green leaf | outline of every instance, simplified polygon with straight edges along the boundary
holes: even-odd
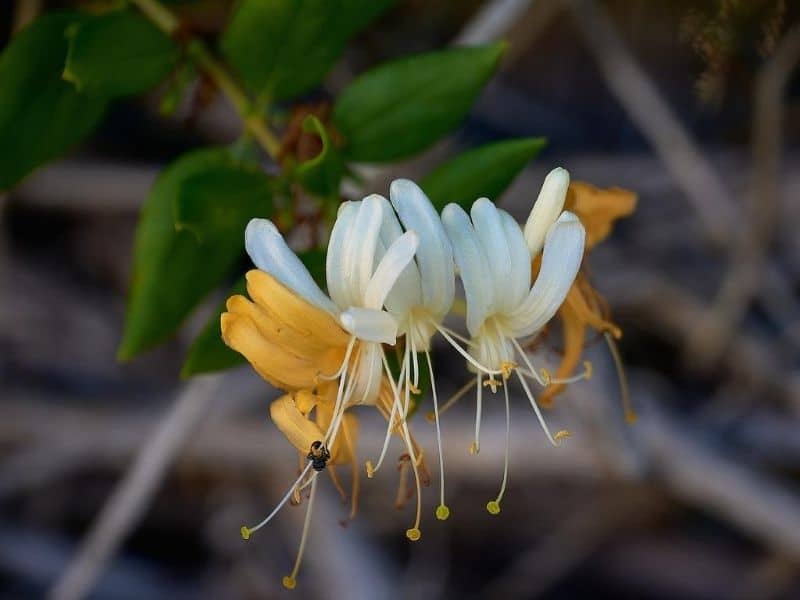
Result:
[[[545,138],[522,138],[491,143],[463,153],[438,166],[422,180],[421,186],[431,200],[437,211],[441,211],[447,203],[455,202],[467,210],[476,199],[484,196],[496,202],[499,197],[531,160],[538,154],[546,144]]]
[[[342,53],[349,39],[392,4],[394,0],[241,0],[222,39],[221,45],[224,55],[232,63],[251,90],[260,97],[278,101],[298,95],[318,85]]]
[[[315,115],[308,115],[303,122],[303,128],[308,132],[316,133],[322,141],[322,149],[317,156],[298,165],[295,171],[295,176],[310,192],[322,196],[329,196],[337,193],[345,168],[344,163],[338,151],[331,142],[329,135],[324,126]]]
[[[228,347],[221,338],[220,323],[220,316],[226,309],[226,301],[230,296],[239,294],[246,296],[246,281],[243,275],[234,285],[221,303],[214,312],[200,333],[191,345],[181,371],[181,377],[185,377],[228,369],[246,363],[244,356]]]
[[[220,304],[191,346],[181,372],[181,377],[187,377],[199,374],[223,370],[243,364],[247,361],[242,355],[226,346],[222,340],[220,329],[220,316],[226,309],[227,298],[237,294],[246,295],[246,281],[244,276],[237,281],[228,294],[225,301]],[[324,283],[325,273],[325,251],[321,249],[312,249],[298,254],[298,255],[318,283]]]
[[[62,76],[67,50],[66,29],[81,22],[86,18],[76,13],[50,13],[41,17],[16,35],[0,56],[0,189],[7,189],[18,182],[36,167],[65,153],[90,133],[101,120],[107,102],[100,98],[93,98],[79,92],[74,85],[63,80]]]
[[[212,200],[239,206],[248,203],[242,199],[250,192],[262,202],[263,210],[249,216],[268,216],[271,207],[260,186],[255,184],[257,167],[252,164],[235,161],[226,149],[212,148],[194,151],[181,157],[160,174],[143,207],[135,237],[132,283],[123,338],[118,353],[119,360],[127,360],[162,341],[178,328],[190,311],[231,272],[244,253],[243,244],[244,225],[237,231],[226,228],[207,227],[201,216],[204,206],[211,210]],[[188,204],[195,200],[199,209],[193,213],[187,205],[180,210],[191,215],[194,231],[176,228],[174,217],[176,206]],[[227,223],[233,227],[237,220],[232,218]],[[216,180],[209,173],[215,173],[220,179]]]
[[[382,65],[363,74],[347,87],[338,98],[333,114],[333,123],[347,140],[343,152],[346,158],[353,161],[376,162],[390,161],[407,157],[426,148],[459,124],[497,66],[505,48],[503,42],[491,45],[467,48],[455,48],[406,58]]]
[[[70,32],[69,50],[63,75],[64,79],[73,82],[79,90],[87,93],[111,97],[125,96],[145,92],[163,80],[176,64],[179,52],[176,44],[143,16],[135,12],[117,11],[85,21]]]
[[[199,243],[214,242],[219,246],[222,238],[231,245],[231,254],[241,255],[244,229],[251,218],[272,213],[272,190],[270,181],[262,171],[253,167],[246,167],[241,164],[226,163],[212,166],[200,173],[189,176],[182,183],[179,194],[174,200],[174,223],[177,231],[192,231]]]

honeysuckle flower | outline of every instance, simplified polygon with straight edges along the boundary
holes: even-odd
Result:
[[[564,353],[555,374],[557,378],[568,378],[579,363],[585,343],[587,327],[604,335],[619,373],[625,414],[628,421],[635,421],[635,415],[630,404],[624,372],[614,340],[621,337],[621,330],[609,318],[607,307],[602,297],[592,286],[587,275],[582,271],[578,275],[557,315],[563,327]],[[636,194],[628,190],[615,187],[603,189],[581,182],[572,182],[568,189],[565,207],[576,214],[586,229],[586,239],[585,256],[597,244],[603,241],[610,233],[614,223],[618,219],[630,215],[635,209],[637,201]],[[551,406],[553,398],[564,390],[564,384],[556,383],[544,390],[539,399],[540,405]]]
[[[391,432],[398,424],[394,421],[397,415],[400,427],[404,427],[410,404],[410,393],[418,391],[420,371],[418,353],[425,355],[431,381],[436,425],[437,443],[440,468],[440,502],[436,510],[437,517],[442,520],[448,518],[449,510],[444,499],[444,463],[438,415],[438,398],[430,353],[431,339],[438,331],[449,337],[448,329],[443,326],[442,322],[453,304],[455,283],[452,249],[438,214],[425,194],[414,182],[407,179],[397,179],[390,186],[390,203],[383,197],[375,196],[384,206],[384,219],[380,231],[379,254],[403,235],[403,229],[416,231],[420,239],[414,261],[409,263],[386,298],[386,308],[398,323],[398,335],[405,335],[405,340],[399,376],[399,389],[404,399],[403,405],[394,404],[383,446],[375,466],[367,461],[367,472],[370,477],[379,469],[385,457]],[[418,488],[417,499],[418,516],[422,506]],[[419,476],[415,471],[415,478],[419,489]]]
[[[229,346],[245,355],[262,377],[290,393],[273,403],[270,412],[279,428],[297,448],[308,452],[308,464],[270,515],[254,527],[242,527],[242,535],[246,538],[266,524],[298,489],[311,486],[306,518],[295,568],[284,580],[285,587],[294,587],[306,540],[319,472],[330,462],[342,462],[354,455],[350,448],[355,435],[355,422],[344,411],[355,404],[379,405],[381,399],[390,408],[396,404],[398,393],[391,378],[381,344],[396,344],[397,321],[382,308],[388,294],[417,251],[418,235],[408,230],[382,249],[379,260],[376,255],[385,208],[379,199],[367,197],[364,201],[343,203],[331,234],[326,267],[329,296],[322,292],[298,257],[289,249],[277,228],[267,219],[252,219],[245,232],[245,248],[258,269],[248,273],[247,280],[252,302],[241,296],[232,296],[221,319],[222,337]],[[403,439],[413,457],[413,445],[406,426]],[[316,414],[316,424],[308,418],[313,407]],[[344,431],[344,445],[337,436]]]
[[[502,385],[505,397],[507,432],[503,479],[498,497],[486,505],[491,514],[499,512],[508,476],[508,433],[510,422],[507,380],[515,372],[548,439],[555,445],[564,432],[551,436],[526,379],[533,378],[543,385],[547,382],[534,368],[518,340],[535,335],[549,322],[563,302],[576,277],[583,255],[585,231],[576,215],[563,209],[569,178],[567,170],[557,168],[547,176],[523,231],[512,217],[485,198],[477,199],[469,215],[456,204],[447,205],[441,215],[444,227],[451,241],[456,265],[463,283],[466,299],[466,325],[470,335],[466,357],[472,370],[476,373],[477,397],[475,438],[471,450],[479,452],[482,393],[484,383],[494,391]],[[542,249],[541,270],[531,287],[531,262]],[[519,367],[518,359],[528,368]]]

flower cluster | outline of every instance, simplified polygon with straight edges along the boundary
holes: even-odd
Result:
[[[422,190],[412,181],[401,179],[391,183],[389,199],[376,195],[341,204],[329,241],[326,266],[327,294],[320,288],[270,220],[252,219],[245,232],[245,248],[257,268],[247,273],[247,295],[230,297],[221,319],[222,338],[232,348],[244,355],[263,378],[287,393],[269,407],[272,420],[307,462],[283,499],[259,525],[241,528],[244,539],[265,525],[293,497],[297,502],[309,487],[306,520],[294,569],[284,580],[285,587],[294,588],[307,536],[319,474],[327,470],[341,491],[335,466],[351,465],[353,511],[359,483],[357,453],[358,419],[352,407],[359,405],[377,407],[388,423],[378,460],[365,463],[369,478],[383,465],[392,434],[401,438],[416,486],[416,517],[406,534],[410,540],[420,539],[421,485],[428,481],[423,455],[409,428],[408,418],[426,370],[430,380],[438,447],[440,497],[435,516],[443,521],[450,514],[445,499],[444,460],[439,423],[440,411],[430,350],[433,336],[440,335],[464,357],[473,376],[467,389],[476,387],[475,437],[470,451],[479,452],[483,389],[504,393],[507,427],[510,421],[508,381],[516,376],[549,440],[556,446],[567,431],[550,434],[529,383],[552,387],[587,377],[590,371],[571,377],[576,361],[561,366],[558,379],[534,367],[524,344],[543,330],[569,297],[586,302],[580,290],[589,283],[576,284],[587,240],[587,231],[576,213],[565,210],[570,185],[567,171],[558,167],[548,175],[524,227],[486,198],[477,199],[469,214],[453,203],[438,214]],[[454,304],[456,272],[462,281],[466,300],[466,337],[442,324]],[[508,476],[508,426],[501,492],[486,506],[489,513],[498,514]],[[400,365],[392,371],[386,352],[393,346]],[[602,235],[589,228],[589,242]]]

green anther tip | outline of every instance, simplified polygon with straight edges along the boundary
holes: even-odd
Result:
[[[252,532],[251,531],[247,526],[242,526],[240,530],[241,536],[244,540],[249,540],[250,537]]]
[[[499,502],[493,500],[488,502],[486,506],[487,510],[490,514],[495,515],[499,514],[501,510]]]
[[[421,538],[421,533],[419,529],[417,528],[411,528],[406,531],[406,536],[409,540],[413,541],[417,541]]]
[[[450,509],[445,505],[439,505],[436,509],[435,513],[437,518],[438,519],[443,521],[448,519],[450,515]]]

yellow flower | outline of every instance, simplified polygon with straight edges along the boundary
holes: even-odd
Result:
[[[609,318],[607,305],[601,295],[592,286],[585,272],[580,271],[557,315],[563,326],[564,353],[555,375],[556,379],[565,379],[572,373],[579,363],[586,341],[586,329],[590,328],[604,335],[608,343],[617,366],[621,371],[621,365],[613,340],[621,337],[621,331]],[[602,241],[610,234],[613,224],[617,219],[630,215],[636,208],[637,198],[634,192],[616,187],[602,189],[583,182],[571,182],[564,207],[577,215],[586,230],[585,257],[589,250]],[[551,406],[554,397],[566,388],[563,383],[555,383],[544,390],[539,400],[542,405]],[[620,378],[628,421],[634,420],[635,416],[629,405],[624,377]],[[534,272],[538,268],[534,261]]]

